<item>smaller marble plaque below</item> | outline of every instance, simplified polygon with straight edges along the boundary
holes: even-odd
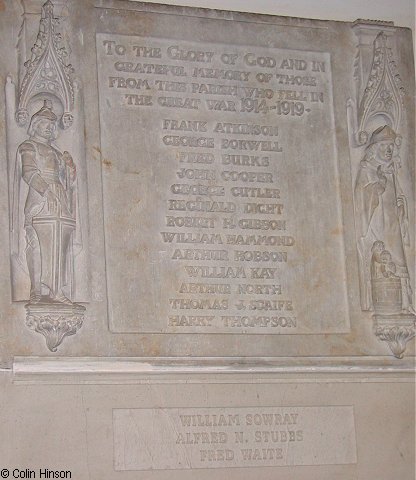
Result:
[[[357,462],[353,406],[330,406],[296,407],[284,407],[210,408],[122,409],[113,410],[115,469],[119,471],[136,470],[152,470],[222,468],[352,464]]]

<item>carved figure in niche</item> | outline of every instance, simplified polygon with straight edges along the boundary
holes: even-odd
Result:
[[[395,277],[396,279],[396,266],[392,260],[391,253],[386,250],[385,250],[380,254],[381,268],[381,274],[382,274],[384,278],[390,278]]]
[[[381,263],[381,257],[380,259],[381,254],[385,249],[384,242],[380,241],[374,241],[371,251],[372,255],[371,260],[371,279],[375,279],[382,278]]]
[[[371,277],[372,281],[377,279],[386,278],[396,277],[396,266],[392,259],[390,252],[384,249],[384,242],[376,241],[373,245],[371,252],[372,252],[371,267]]]
[[[74,286],[73,264],[74,244],[80,242],[76,235],[77,225],[76,169],[73,159],[68,152],[61,152],[53,142],[57,135],[57,117],[52,109],[52,105],[45,100],[42,108],[32,116],[28,130],[29,138],[18,146],[15,179],[16,204],[15,215],[23,211],[23,219],[15,219],[21,227],[20,232],[24,230],[26,242],[25,251],[20,253],[20,257],[25,256],[30,279],[30,304],[54,302],[71,305]],[[24,207],[18,204],[24,201]]]
[[[359,235],[360,279],[362,304],[363,310],[375,310],[381,313],[413,312],[411,288],[405,253],[405,246],[409,245],[408,218],[407,200],[400,187],[397,172],[400,166],[393,156],[397,134],[387,124],[374,131],[361,161],[355,184],[355,200],[357,225]]]

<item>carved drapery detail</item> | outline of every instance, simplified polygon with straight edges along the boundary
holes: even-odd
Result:
[[[20,126],[24,126],[28,120],[28,105],[31,98],[38,94],[50,94],[59,99],[62,104],[64,112],[62,118],[63,129],[69,127],[72,123],[74,103],[74,90],[72,80],[73,68],[71,64],[67,63],[69,55],[66,48],[62,44],[62,35],[56,30],[60,23],[60,18],[54,16],[54,7],[52,2],[48,0],[43,6],[39,30],[36,41],[31,50],[32,54],[30,59],[25,62],[26,73],[21,83],[19,92],[18,107],[16,114],[16,120]]]

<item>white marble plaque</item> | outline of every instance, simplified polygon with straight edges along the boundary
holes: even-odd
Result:
[[[104,220],[107,252],[108,294],[111,329],[116,332],[275,334],[335,333],[348,332],[349,325],[338,167],[335,139],[330,55],[326,52],[302,51],[183,41],[148,37],[96,34],[103,166]]]
[[[258,407],[236,408],[175,408],[153,409],[114,409],[113,414],[115,469],[119,471],[132,470],[150,470],[249,467],[352,464],[357,461],[353,406],[314,406],[310,407]]]
[[[4,322],[7,363],[16,355],[41,355],[44,349],[74,356],[237,358],[379,356],[389,351],[400,359],[416,333],[415,284],[415,201],[414,70],[410,32],[389,22],[369,19],[348,23],[180,8],[123,0],[10,0],[2,17],[3,62],[0,68],[4,97],[1,105],[4,177],[2,204],[4,208],[4,274],[0,310],[16,322]]]

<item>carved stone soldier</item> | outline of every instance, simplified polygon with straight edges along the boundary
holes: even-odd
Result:
[[[24,219],[23,226],[26,240],[25,253],[27,266],[30,278],[30,304],[54,302],[70,304],[74,286],[73,261],[73,244],[76,227],[76,168],[72,158],[68,152],[61,152],[53,143],[57,134],[57,118],[50,104],[45,100],[43,107],[32,117],[28,131],[30,138],[19,145],[17,155],[15,187],[17,191],[25,189],[27,193],[17,195],[18,201],[25,201],[23,210]],[[23,211],[19,206],[18,211]]]
[[[385,125],[374,131],[371,137],[358,171],[354,192],[359,243],[362,307],[366,310],[383,310],[387,313],[413,312],[412,303],[412,294],[405,252],[405,246],[409,245],[408,218],[407,200],[400,187],[397,174],[397,168],[393,155],[395,144],[396,134],[389,126]],[[395,267],[395,276],[390,279],[377,279],[370,274],[375,268],[371,265],[372,253],[377,245],[383,245],[383,250],[389,253],[391,257],[391,262]]]

